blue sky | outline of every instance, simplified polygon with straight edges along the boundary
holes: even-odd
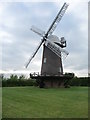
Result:
[[[52,22],[56,16],[58,12],[62,6],[64,2],[63,0],[55,2],[26,2],[0,2],[0,48],[2,51],[0,50],[0,56],[2,56],[2,60],[1,65],[2,63],[2,68],[0,68],[0,72],[11,73],[9,72],[29,73],[34,71],[38,72],[39,70],[39,73],[41,68],[42,50],[42,46],[39,50],[37,54],[29,66],[28,69],[24,69],[23,67],[26,63],[39,43],[41,38],[36,34],[31,31],[30,32],[30,27],[33,25],[45,31],[47,31]],[[64,73],[65,72],[73,72],[78,76],[87,76],[88,72],[88,0],[72,0],[74,1],[68,0],[69,6],[67,10],[62,19],[55,30],[53,34],[57,35],[60,39],[60,37],[64,36],[67,41],[67,47],[65,48],[69,53],[69,54],[65,60],[63,60]]]

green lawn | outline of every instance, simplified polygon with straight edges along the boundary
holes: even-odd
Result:
[[[3,114],[3,118],[87,118],[88,116],[88,87],[76,87],[66,88],[42,89],[35,87],[4,87],[2,91],[3,95],[3,104],[2,108]]]
[[[2,88],[0,86],[0,120],[1,120],[2,116]]]

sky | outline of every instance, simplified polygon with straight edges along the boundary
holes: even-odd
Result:
[[[25,73],[29,74],[31,72],[40,72],[41,68],[43,46],[41,47],[36,55],[26,70],[24,67],[30,57],[36,49],[42,38],[30,30],[31,26],[33,25],[37,27],[46,32],[50,26],[57,14],[60,9],[64,3],[64,1],[65,0],[60,0],[55,2],[54,0],[48,1],[37,1],[31,2],[26,0],[26,1],[15,2],[7,1],[2,2],[2,0],[0,2],[0,62],[0,73]],[[62,19],[53,33],[55,35],[59,37],[60,39],[63,35],[64,36],[67,42],[67,47],[65,48],[69,53],[69,54],[66,59],[63,59],[63,66],[64,72],[73,72],[77,76],[83,77],[88,75],[88,0],[67,0],[65,2],[69,3],[69,6],[64,15]]]
[[[90,13],[89,15],[90,9],[90,3],[89,1],[88,8],[88,67],[89,77],[90,75],[90,53],[89,55],[90,51],[90,46],[89,48],[90,44],[90,33],[89,35],[90,29],[90,23],[89,25],[90,17]]]

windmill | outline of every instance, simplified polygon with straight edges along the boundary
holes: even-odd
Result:
[[[27,68],[31,61],[35,56],[42,44],[43,44],[43,54],[42,59],[41,74],[36,75],[34,72],[34,74],[30,74],[30,77],[38,80],[36,81],[39,81],[39,86],[42,87],[54,87],[65,86],[65,75],[63,73],[62,58],[62,54],[66,55],[66,57],[69,53],[63,48],[66,47],[66,41],[64,37],[60,37],[62,38],[60,40],[56,35],[52,35],[52,34],[60,21],[62,18],[65,12],[68,7],[68,4],[66,3],[64,3],[62,7],[58,13],[56,17],[49,28],[47,32],[43,31],[39,29],[34,26],[31,27],[31,30],[36,33],[42,37],[41,40],[41,41],[38,46],[36,50],[32,55],[26,65],[26,69]]]

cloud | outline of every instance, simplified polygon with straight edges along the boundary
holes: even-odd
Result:
[[[87,1],[81,2],[83,1],[76,1],[75,4],[72,2],[74,1],[72,1],[69,6],[67,11],[66,12],[67,16],[63,17],[67,19],[62,20],[60,26],[61,31],[56,32],[60,37],[60,33],[63,37],[64,35],[67,41],[67,45],[68,44],[66,49],[70,52],[69,56],[67,58],[64,62],[64,70],[67,71],[65,70],[74,71],[78,76],[82,75],[81,76],[87,75],[88,67],[88,11],[87,13],[88,9],[87,10],[88,6],[88,2]],[[84,74],[82,73],[85,71],[87,71]],[[67,22],[63,21],[66,20],[67,20]],[[82,70],[83,72],[81,72]],[[82,13],[84,14],[81,14]]]
[[[23,67],[35,50],[39,43],[41,38],[36,34],[31,31],[30,30],[31,25],[35,25],[41,29],[46,31],[51,24],[56,15],[64,2],[61,0],[60,4],[55,2],[50,3],[48,2],[41,2],[35,3],[31,2],[27,3],[26,2],[16,3],[2,3],[1,7],[0,8],[1,9],[0,14],[0,43],[2,39],[2,45],[0,45],[3,49],[2,48],[2,53],[0,50],[0,54],[2,54],[2,67],[3,71],[14,70],[14,69],[18,71],[26,70]],[[77,75],[82,76],[84,72],[87,68],[88,67],[87,62],[88,55],[87,54],[88,46],[87,48],[88,43],[87,38],[87,10],[87,2],[82,2],[78,1],[73,3],[72,1],[68,1],[71,2],[66,13],[58,25],[56,29],[53,34],[55,34],[59,37],[63,36],[66,38],[67,42],[67,48],[64,48],[68,50],[70,54],[69,55],[65,61],[63,61],[64,65],[64,71],[68,70],[75,72]],[[42,52],[42,48],[41,48],[33,60],[28,68],[28,71],[40,71],[41,67]],[[87,76],[86,72],[85,73]]]

